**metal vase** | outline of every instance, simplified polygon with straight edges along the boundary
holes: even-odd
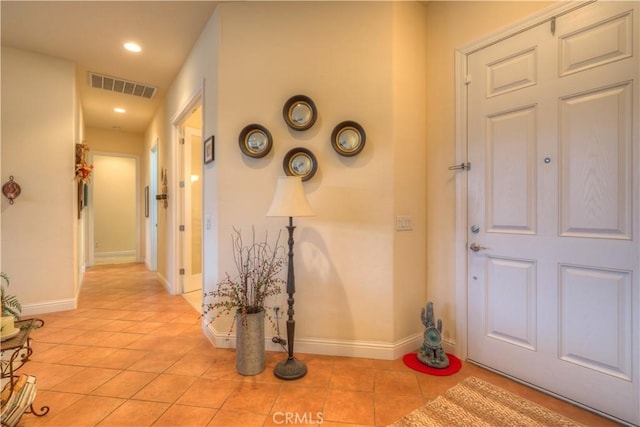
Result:
[[[242,375],[256,375],[262,372],[265,368],[265,343],[264,320],[265,312],[263,310],[257,313],[247,313],[245,323],[240,312],[236,312],[236,364],[237,372]]]

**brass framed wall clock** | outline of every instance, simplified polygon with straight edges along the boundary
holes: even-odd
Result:
[[[315,174],[317,170],[317,161],[315,155],[309,150],[305,148],[299,147],[291,150],[285,155],[283,162],[283,168],[286,175],[291,176],[297,176],[301,177],[302,181],[306,181],[312,178]]]
[[[356,122],[352,121],[345,121],[338,124],[333,130],[331,136],[331,142],[332,146],[337,153],[343,156],[354,156],[360,153],[365,146],[366,138],[365,132],[362,126]]]
[[[242,152],[246,155],[253,158],[260,158],[266,156],[272,148],[273,142],[272,136],[268,129],[261,125],[257,124],[251,124],[242,129],[239,135],[239,145]]]
[[[297,95],[288,99],[283,108],[283,117],[288,126],[292,129],[299,131],[307,130],[313,126],[317,119],[317,110],[315,104],[312,99],[304,95]]]

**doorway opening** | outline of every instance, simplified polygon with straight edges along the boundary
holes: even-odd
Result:
[[[194,308],[200,312],[202,301],[203,237],[202,214],[203,210],[202,183],[203,175],[202,106],[200,98],[187,109],[188,113],[179,124],[178,129],[180,146],[179,151],[179,219],[179,272],[181,292]]]
[[[138,216],[139,207],[138,200],[138,157],[126,154],[100,153],[93,153],[92,162],[95,168],[92,184],[91,199],[87,203],[91,203],[89,233],[89,265],[99,265],[138,262],[140,251]]]

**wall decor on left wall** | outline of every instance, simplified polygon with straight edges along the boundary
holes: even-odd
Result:
[[[85,197],[86,184],[90,182],[91,177],[91,173],[94,167],[93,165],[88,163],[87,158],[87,154],[89,150],[89,146],[84,142],[80,144],[75,144],[75,177],[78,182],[78,193],[77,197],[78,213],[78,219],[80,219],[83,208],[86,206]]]
[[[21,188],[19,184],[14,181],[14,177],[12,174],[2,188],[2,191],[5,196],[9,200],[9,204],[14,204],[14,200],[19,196],[21,192]]]

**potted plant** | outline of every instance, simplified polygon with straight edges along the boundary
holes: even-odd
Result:
[[[255,375],[263,371],[265,366],[265,341],[264,324],[266,315],[272,325],[276,325],[267,307],[268,299],[277,295],[281,292],[284,281],[280,276],[285,259],[284,247],[280,245],[280,233],[272,246],[268,241],[268,235],[265,234],[265,241],[256,241],[255,230],[252,229],[252,240],[247,246],[243,241],[241,231],[234,227],[232,237],[232,247],[235,266],[237,271],[235,277],[225,272],[225,277],[216,286],[216,290],[204,293],[203,314],[209,323],[224,315],[235,314],[236,344],[236,368],[241,375]],[[228,332],[230,336],[234,326],[233,322]]]
[[[21,303],[19,301],[16,296],[9,295],[6,288],[10,285],[9,277],[4,272],[0,272],[0,279],[1,283],[0,290],[1,307],[0,314],[0,339],[4,340],[16,335],[18,331],[15,327],[15,321],[19,319],[22,309]]]
[[[0,279],[2,283],[0,288],[1,298],[1,312],[2,316],[12,316],[17,319],[19,318],[22,310],[22,307],[16,296],[8,295],[6,289],[10,283],[9,278],[4,272],[0,272]]]

